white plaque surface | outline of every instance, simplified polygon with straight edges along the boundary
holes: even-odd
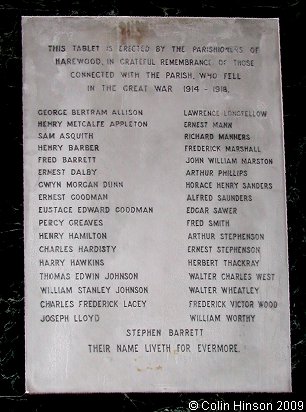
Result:
[[[25,261],[26,347],[26,383],[28,392],[206,392],[291,391],[286,217],[278,20],[272,19],[98,17],[24,17],[23,23],[24,159]]]

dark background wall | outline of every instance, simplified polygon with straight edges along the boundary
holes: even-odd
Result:
[[[276,400],[304,400],[306,405],[306,275],[306,239],[305,234],[306,212],[305,208],[306,182],[305,168],[306,160],[305,122],[306,116],[305,92],[306,76],[304,61],[306,38],[306,8],[304,0],[269,0],[187,1],[181,5],[167,0],[152,0],[137,6],[130,2],[87,0],[86,4],[78,0],[70,1],[68,6],[60,0],[22,1],[7,0],[0,3],[0,192],[0,396],[0,411],[49,411],[69,409],[76,407],[90,411],[188,411],[188,400],[228,401],[237,400],[264,402],[273,400],[276,411]],[[23,265],[23,228],[22,119],[21,28],[21,15],[88,15],[187,16],[252,17],[276,17],[280,19],[284,117],[287,187],[288,227],[291,313],[293,395],[250,394],[141,394],[30,396],[24,395]]]

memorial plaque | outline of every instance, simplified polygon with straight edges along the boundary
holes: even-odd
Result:
[[[31,393],[66,392],[271,392],[290,391],[291,383],[285,184],[278,19],[98,17],[24,17],[23,24],[25,270],[26,349],[26,390]]]

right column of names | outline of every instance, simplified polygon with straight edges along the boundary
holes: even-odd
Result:
[[[186,235],[187,240],[186,279],[186,296],[190,325],[204,330],[209,323],[210,336],[217,337],[222,323],[232,324],[232,336],[236,337],[249,332],[257,333],[254,326],[267,311],[274,311],[278,306],[276,287],[269,288],[268,283],[273,283],[278,275],[275,270],[270,250],[271,230],[269,223],[274,211],[272,190],[279,190],[278,181],[273,182],[275,163],[268,125],[273,123],[264,100],[259,106],[255,87],[261,82],[260,59],[260,46],[253,46],[247,51],[240,47],[229,47],[226,59],[215,59],[217,70],[200,71],[198,85],[184,91],[203,98],[203,104],[191,104],[188,100],[183,110],[182,148],[185,156]],[[221,338],[198,344],[198,352],[240,352],[241,346]],[[248,94],[245,105],[243,97],[247,89],[251,92],[254,86],[254,99]],[[199,46],[193,46],[193,53],[202,50]],[[205,100],[205,93],[214,98]],[[223,48],[215,46],[216,53]],[[243,52],[243,58],[235,57]],[[247,327],[241,329],[241,323]]]

